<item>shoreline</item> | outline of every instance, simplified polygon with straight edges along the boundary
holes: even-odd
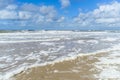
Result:
[[[65,62],[72,61],[76,60],[77,58],[90,56],[99,55],[99,54],[108,52],[112,49],[110,48],[111,49],[107,48],[109,49],[104,49],[99,51],[99,50],[95,52],[91,53],[81,54],[76,55],[78,56],[69,57],[65,59],[66,58],[59,59],[52,62],[49,62],[41,64],[32,65],[28,67],[28,66],[20,68],[18,71],[18,69],[12,72],[12,75],[11,72],[6,75],[2,78],[0,78],[4,80],[5,78],[5,80],[8,79],[6,80],[11,79],[9,80],[13,79],[14,80],[15,76],[19,74],[21,74],[21,73],[33,68],[45,67],[45,66],[57,64],[61,63],[65,61]]]
[[[13,53],[13,54],[10,58],[11,61],[9,62],[12,64],[14,60],[15,62],[18,61],[18,63],[15,63],[13,66],[17,65],[15,68],[11,66],[9,67],[8,71],[5,72],[5,69],[3,69],[4,74],[2,74],[2,78],[0,79],[10,79],[10,77],[14,75],[14,76],[20,74],[24,72],[27,73],[29,73],[29,69],[37,68],[45,67],[49,65],[54,65],[58,64],[64,66],[62,63],[64,63],[68,62],[74,65],[75,67],[74,60],[75,62],[78,57],[83,57],[94,56],[102,53],[106,53],[109,52],[114,51],[119,53],[119,45],[115,43],[114,42],[119,40],[119,38],[118,34],[109,34],[105,32],[104,34],[103,32],[101,33],[97,32],[97,34],[93,33],[89,34],[90,33],[84,33],[85,36],[83,38],[79,37],[83,35],[84,34],[81,34],[75,37],[71,37],[71,35],[79,34],[77,33],[73,33],[69,35],[69,32],[65,32],[63,33],[59,33],[59,35],[55,35],[57,37],[58,37],[62,40],[58,40],[59,44],[57,42],[53,41],[54,45],[53,43],[54,46],[48,44],[51,43],[51,40],[46,43],[44,43],[47,37],[43,38],[43,42],[40,43],[35,41],[33,46],[33,42],[30,41],[30,43],[25,43],[25,45],[20,43],[13,44],[13,43],[8,46],[7,46],[8,44],[3,44],[0,46],[4,48],[0,50],[4,52],[7,51],[9,56],[9,52]],[[34,38],[30,37],[32,36],[31,34],[27,35],[25,35],[29,33],[22,34],[20,33],[15,34],[15,37],[14,36],[14,34],[9,34],[11,35],[5,34],[6,35],[1,34],[1,35],[4,39],[5,36],[6,41],[9,41],[9,37],[11,40],[10,35],[11,36],[13,36],[13,38],[18,39],[18,41],[21,41],[21,39],[26,38],[25,40],[27,40],[27,38],[31,38],[29,39],[31,40],[35,38],[40,37],[42,36],[37,33],[35,33],[35,37]],[[55,70],[51,72],[53,72],[61,74],[65,71]],[[71,70],[77,74],[80,71],[76,70]],[[45,34],[51,33],[52,34],[55,32],[48,32],[48,33],[42,32],[45,33],[41,35],[47,35]],[[64,34],[68,35],[68,37],[68,38],[64,38],[66,37],[62,35]],[[55,36],[53,35],[49,37],[55,39],[54,37]],[[51,59],[52,55],[56,56],[54,57],[56,58]],[[7,57],[5,55],[6,62],[6,66],[7,64]],[[114,35],[118,36],[118,38],[115,38],[114,40]],[[32,60],[37,60],[34,62],[28,62]],[[71,74],[70,75],[72,74],[71,71],[66,71]],[[85,61],[87,60],[81,59],[81,61]],[[71,45],[72,42],[72,46],[71,47],[67,47]],[[50,56],[48,57],[50,58],[46,59],[48,55]],[[93,63],[97,62],[96,59]],[[20,34],[21,38],[19,39],[19,36]],[[20,44],[18,45],[20,46],[16,46],[16,44]],[[26,65],[22,65],[25,63],[26,63]],[[19,51],[17,54],[16,51]],[[14,56],[14,54],[18,56]],[[81,62],[77,60],[77,62]],[[41,59],[46,58],[43,60]],[[10,41],[15,41],[13,40],[12,40]],[[84,42],[81,41],[85,40],[84,41]],[[40,44],[38,46],[38,43]],[[22,55],[25,55],[25,58],[24,56]],[[20,62],[21,62],[20,65],[19,62]],[[64,39],[66,40],[65,42]],[[42,49],[40,48],[43,47]],[[4,54],[3,57],[4,59]],[[63,42],[61,41],[63,40]],[[65,53],[64,51],[65,49]],[[24,59],[22,58],[24,57]],[[40,62],[41,60],[41,64]],[[62,37],[59,37],[60,36]],[[83,45],[85,46],[82,46]],[[99,61],[99,58],[98,59]],[[52,60],[49,60],[50,59]],[[22,59],[22,62],[21,61]]]
[[[70,78],[69,77],[67,77],[71,75],[73,78],[84,79],[84,78],[87,79],[91,77],[92,79],[93,80],[97,78],[94,77],[96,73],[98,73],[94,67],[96,66],[92,65],[90,65],[96,62],[98,62],[97,58],[94,58],[90,60],[91,56],[94,57],[101,57],[106,55],[108,53],[97,53],[99,54],[89,55],[76,57],[75,59],[64,60],[64,61],[53,63],[55,64],[50,64],[43,66],[33,67],[21,72],[20,73],[13,76],[13,78],[17,79],[15,80],[20,80],[20,79],[24,80],[28,80],[28,78],[32,78],[29,80],[40,80],[38,79],[43,80],[55,80],[58,78],[60,78],[64,76],[64,74],[66,78]],[[76,66],[78,67],[82,64],[81,69],[83,69],[83,71],[79,69],[80,70],[74,70],[70,69],[72,70],[69,69],[72,68]],[[53,76],[54,77],[52,79],[48,78],[49,79],[45,79],[45,75],[47,77]],[[91,69],[91,70],[94,68],[95,70],[91,72],[92,71],[88,71]],[[57,75],[56,79],[55,79],[54,79],[55,77],[55,75],[56,77]],[[90,59],[89,60],[89,61],[86,60]],[[83,76],[78,76],[81,75]],[[86,76],[87,78],[85,78]],[[75,74],[77,75],[74,75]],[[88,77],[87,76],[88,74]]]

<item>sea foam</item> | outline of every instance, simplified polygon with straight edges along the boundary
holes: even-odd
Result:
[[[109,52],[114,50],[115,51],[119,50],[120,45],[118,44],[120,39],[119,34],[120,36],[120,33],[116,33],[100,32],[81,32],[63,31],[43,31],[39,32],[34,32],[28,33],[30,32],[24,33],[6,33],[0,34],[0,64],[1,62],[0,67],[1,71],[0,72],[0,80],[10,80],[11,77],[16,74],[29,68],[39,66],[43,66],[49,64],[53,64],[57,62],[61,62],[65,60],[70,60],[74,59],[79,56],[93,55],[96,54],[103,52]],[[103,58],[100,58],[101,63],[102,62],[106,59]],[[112,40],[108,41],[108,37]],[[111,62],[108,58],[108,61],[106,62]],[[107,37],[105,40],[106,35]],[[115,38],[114,40],[112,39]],[[95,63],[98,64],[100,63]],[[102,72],[101,75],[103,74]],[[117,37],[117,41],[116,39]],[[118,60],[117,58],[116,60]],[[115,62],[114,60],[113,62]],[[106,42],[107,41],[109,42]],[[11,44],[8,44],[9,43]]]

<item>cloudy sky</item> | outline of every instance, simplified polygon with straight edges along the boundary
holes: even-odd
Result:
[[[7,29],[5,30],[12,29],[34,29],[39,30],[43,29],[52,30],[88,30],[95,29],[97,30],[120,29],[120,0],[0,0],[0,29]]]

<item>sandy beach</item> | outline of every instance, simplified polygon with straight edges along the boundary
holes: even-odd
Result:
[[[0,35],[1,40],[0,43],[0,72],[0,80],[11,80],[12,77],[12,80],[120,80],[120,51],[120,33],[96,32],[58,32],[60,33],[56,32],[51,31],[51,32],[47,31],[49,32],[44,31],[46,32],[42,32],[30,33],[31,34],[25,33],[15,33],[17,34],[9,33],[4,33]],[[58,34],[53,34],[53,33],[57,33]],[[21,38],[18,37],[21,36]]]
[[[63,0],[0,0],[0,80],[120,80],[120,0]]]
[[[102,78],[99,78],[99,76],[103,69],[100,69],[96,67],[96,63],[101,61],[99,59],[99,58],[106,57],[110,54],[106,53],[97,53],[99,54],[91,55],[90,55],[78,57],[77,58],[73,60],[69,60],[53,64],[45,65],[47,66],[37,67],[31,68],[14,76],[16,80],[97,80]],[[120,79],[120,76],[119,78],[115,77],[117,78],[109,78],[108,76],[107,80],[116,80]],[[106,80],[104,79],[106,78],[102,79],[102,80]],[[102,66],[101,64],[100,66]],[[107,67],[107,64],[106,65]]]

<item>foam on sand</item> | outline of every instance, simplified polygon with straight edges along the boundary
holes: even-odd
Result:
[[[90,76],[88,77],[97,78],[102,78],[103,73],[107,72],[107,69],[112,69],[113,73],[114,74],[119,72],[116,65],[109,67],[112,65],[109,63],[113,62],[113,64],[119,64],[119,62],[115,60],[119,60],[119,56],[118,54],[120,45],[118,44],[120,41],[120,33],[116,33],[98,32],[82,32],[62,31],[39,31],[41,32],[36,32],[14,33],[6,33],[0,34],[0,80],[10,80],[10,77],[17,75],[26,74],[26,72],[29,76],[29,72],[33,69],[41,71],[41,68],[47,72],[44,72],[41,77],[43,78],[46,77],[50,80],[50,76],[45,76],[53,71],[55,76],[51,74],[50,75],[54,77],[57,76],[63,76],[61,78],[65,76],[66,74],[65,80],[67,76],[71,75],[71,80],[73,76],[73,78],[78,78],[78,76],[82,75],[86,78],[88,76],[84,74],[89,74]],[[117,40],[106,41],[108,40],[102,40],[108,38],[115,38]],[[107,65],[108,66],[104,72],[103,69],[106,65],[106,64],[110,64],[110,66]],[[64,68],[63,70],[61,66],[68,66]],[[60,65],[59,68],[55,66]],[[84,71],[81,73],[82,68]],[[103,62],[105,65],[101,65]],[[84,73],[85,70],[88,73]],[[31,75],[34,71],[30,73]],[[75,73],[76,75],[72,74]],[[38,78],[37,76],[35,79]],[[116,46],[113,45],[118,45]]]
[[[80,54],[76,56],[77,55],[71,55],[73,56],[66,58],[68,57],[62,57],[57,59],[53,62],[48,62],[41,64],[36,64],[29,66],[22,64],[24,65],[20,65],[22,66],[13,71],[7,72],[6,76],[5,74],[1,76],[3,77],[0,77],[0,80],[10,80],[11,78],[11,80],[15,78],[10,76],[12,76],[16,75],[22,71],[23,72],[27,72],[28,75],[29,71],[26,71],[33,68],[36,68],[38,65],[38,69],[41,65],[41,67],[45,67],[45,66],[57,64],[61,63],[65,61],[66,62],[67,60],[67,62],[71,61],[69,62],[76,60],[79,56],[83,57],[86,56],[84,57],[88,56],[92,56],[100,53],[100,56],[102,52],[103,53],[109,51],[109,49],[105,50],[101,50],[94,53],[82,54]],[[93,57],[89,57],[89,60],[95,59]],[[73,72],[77,72],[77,70],[72,70]],[[54,70],[55,73],[57,70]],[[62,73],[65,71],[60,72]],[[81,60],[83,60],[82,58]],[[33,56],[32,55],[32,57],[33,57]],[[78,62],[79,62],[79,61],[78,60]],[[66,63],[66,65],[67,65],[67,64]],[[68,72],[69,72],[69,71],[68,70]],[[23,80],[24,80],[24,79],[23,78]]]
[[[54,78],[58,79],[54,76],[58,76],[58,78],[65,77],[65,79],[69,79],[70,78],[70,79],[74,78],[83,79],[83,78],[87,79],[88,77],[92,79],[97,79],[95,78],[104,79],[112,79],[110,78],[115,79],[120,79],[120,74],[119,76],[120,71],[119,68],[120,64],[119,62],[120,56],[119,51],[120,53],[119,45],[120,44],[116,45],[110,48],[101,50],[94,53],[84,54],[80,54],[77,56],[73,56],[70,58],[65,58],[58,60],[51,65],[51,63],[45,66],[40,67],[36,67],[34,66],[33,68],[29,68],[28,70],[17,75],[16,78],[19,80],[19,76],[20,78],[24,78],[27,77],[32,78],[28,75],[32,74],[33,75],[34,71],[36,74],[42,74],[38,72],[36,72],[35,71],[37,70],[41,72],[41,71],[46,69],[48,70],[54,68],[53,70],[47,73],[43,71],[43,72],[42,76],[47,77],[51,76],[53,78],[48,78],[54,80],[56,79]],[[38,77],[36,76],[31,76],[34,78],[36,78],[46,79],[39,76]],[[61,70],[62,66],[68,66],[67,68],[63,67],[64,70],[62,72]],[[84,68],[87,69],[91,69],[86,71],[85,71],[81,72],[82,69],[84,70]],[[58,66],[58,64],[60,68],[61,67],[59,71],[58,68],[55,66]],[[73,77],[67,77],[66,75],[70,75]],[[81,65],[83,66],[85,66],[81,68],[80,67]],[[26,72],[30,72],[28,73],[26,75]],[[90,72],[90,75],[87,74]],[[49,74],[49,76],[45,75],[48,74]],[[72,65],[72,69],[71,67],[70,65]],[[88,67],[92,67],[90,68],[86,68]],[[68,71],[65,70],[69,69]],[[86,67],[85,67],[86,65],[88,66]],[[54,75],[51,74],[55,73],[54,74]],[[91,62],[92,60],[92,64]],[[24,73],[24,77],[23,75]],[[67,64],[68,63],[70,64]],[[83,76],[80,76],[81,75]]]
[[[77,56],[74,56],[70,58],[66,58],[65,60],[65,58],[58,60],[53,64],[53,62],[46,65],[40,66],[42,67],[33,66],[30,68],[14,76],[16,80],[20,80],[22,78],[24,80],[28,79],[28,78],[33,80],[34,79],[38,80],[41,79],[47,80],[47,79],[51,80],[62,79],[70,79],[68,80],[77,79],[93,79],[91,80],[100,79],[110,79],[112,78],[117,79],[115,78],[120,79],[120,77],[118,73],[120,73],[118,69],[120,64],[118,66],[117,64],[119,63],[114,63],[115,66],[113,68],[112,65],[110,65],[108,66],[109,63],[108,62],[104,63],[101,58],[106,58],[111,56],[113,54],[109,52],[113,51],[113,53],[116,49],[115,48],[111,48],[111,49],[102,50],[94,53],[88,54],[81,54]],[[114,59],[110,58],[112,60],[116,59],[114,57]],[[104,65],[104,66],[102,65],[103,63]],[[116,55],[118,56],[117,53]],[[110,73],[107,72],[112,72]],[[118,58],[117,56],[116,58]],[[117,66],[117,70],[116,68]],[[55,77],[56,76],[58,77]]]
[[[74,57],[76,56],[69,58],[63,58],[58,60],[54,62],[45,63],[40,65],[36,64],[37,65],[29,66],[28,68],[28,66],[20,68],[19,69],[12,72],[10,72],[6,75],[1,77],[1,80],[4,79],[2,80],[7,80],[14,79],[14,77],[10,78],[9,77],[13,76],[14,74],[17,79],[15,80],[27,80],[28,76],[30,80],[31,76],[32,78],[32,80],[34,79],[38,80],[40,78],[42,79],[40,75],[39,71],[43,73],[42,76],[50,77],[49,76],[54,77],[52,79],[52,80],[56,80],[56,75],[60,77],[57,78],[65,77],[67,79],[71,77],[67,77],[66,75],[73,75],[71,78],[71,80],[73,76],[73,78],[83,79],[87,79],[89,78],[94,79],[98,78],[102,79],[109,78],[120,78],[118,73],[120,73],[118,70],[119,69],[119,65],[118,67],[114,62],[115,67],[110,67],[112,66],[107,64],[109,63],[105,63],[100,60],[100,58],[107,58],[104,56],[109,56],[108,53],[102,52],[99,53],[94,53],[87,55],[89,54],[83,55],[85,54],[78,55],[81,57]],[[53,66],[57,66],[59,67],[57,69]],[[50,71],[49,73],[49,69],[51,70],[53,67],[53,71]],[[61,71],[62,67],[65,70]],[[85,70],[87,71],[80,71],[82,70],[86,69]],[[72,68],[69,66],[72,65]],[[19,73],[20,72],[22,73],[18,74],[16,73]],[[97,72],[96,74],[96,70],[98,70]],[[50,80],[52,78],[49,78],[49,79]],[[105,65],[102,65],[103,63]],[[103,68],[107,67],[106,68],[106,69]],[[58,70],[58,69],[59,68],[61,69]],[[55,73],[54,74],[54,75],[51,74]],[[37,73],[38,75],[38,76],[36,75]],[[107,73],[110,72],[112,73]],[[30,75],[32,74],[33,76]],[[101,62],[102,64],[100,64]],[[116,68],[117,66],[117,70]],[[22,72],[20,71],[24,71]],[[45,73],[46,71],[47,73]],[[89,76],[88,74],[89,72]],[[48,76],[46,75],[50,75]],[[40,67],[37,67],[38,66]],[[69,67],[66,67],[67,66]],[[47,68],[47,71],[46,70]],[[67,70],[68,69],[70,70]],[[45,72],[44,71],[45,69]],[[99,71],[100,70],[102,71]],[[81,75],[83,76],[80,76]],[[79,76],[81,77],[78,77]]]
[[[110,54],[105,57],[102,57],[98,59],[99,61],[100,62],[96,62],[95,65],[95,66],[102,71],[99,72],[101,73],[97,75],[98,78],[105,79],[120,79],[120,68],[119,70],[120,64],[120,49],[117,50],[114,50],[109,53]],[[117,47],[115,48],[117,49]]]
[[[96,68],[95,63],[100,61],[98,60],[100,57],[104,57],[104,56],[109,54],[107,53],[96,53],[98,54],[90,55],[89,55],[77,57],[73,59],[69,59],[59,62],[57,62],[53,64],[49,64],[45,66],[37,67],[30,68],[25,71],[22,72],[14,76],[16,80],[25,80],[29,79],[34,80],[34,79],[39,80],[39,79],[44,80],[55,80],[59,79],[66,80],[75,80],[73,79],[77,80],[81,79],[82,80],[88,80],[86,79],[94,80],[99,79],[106,78],[104,74],[105,74],[109,71],[100,72],[100,70]],[[111,74],[112,77],[106,77],[109,78],[119,78],[119,74],[117,75],[114,74],[119,72],[116,71],[116,73],[114,70],[113,75],[114,73],[113,77]],[[100,73],[100,77],[96,76],[96,74],[99,75]],[[107,76],[109,76],[108,74]]]

